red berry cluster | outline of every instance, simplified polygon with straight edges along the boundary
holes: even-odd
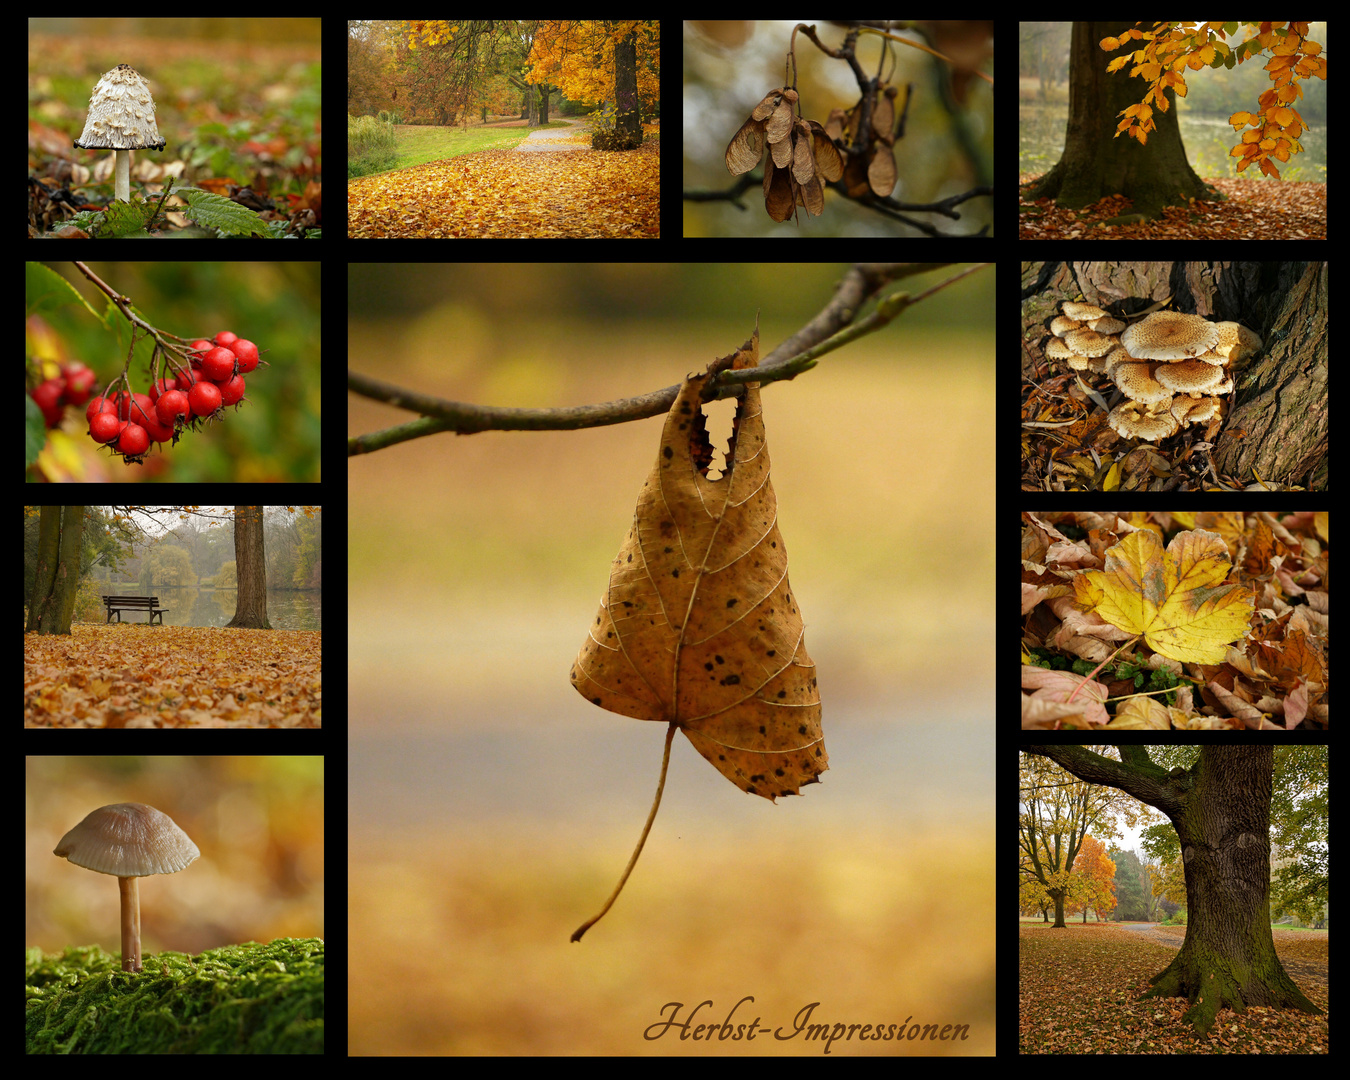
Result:
[[[127,461],[141,461],[151,442],[175,442],[186,426],[196,427],[198,422],[217,415],[225,405],[237,404],[245,395],[244,375],[258,367],[259,353],[256,344],[225,330],[211,340],[201,339],[194,342],[190,374],[160,378],[151,386],[149,395],[123,392],[97,397],[88,403],[87,415],[91,439],[124,455]]]
[[[78,405],[86,402],[95,386],[96,380],[95,373],[81,362],[73,361],[60,365],[60,375],[47,379],[29,392],[30,395],[41,410],[48,428],[56,428],[63,418],[65,405]]]

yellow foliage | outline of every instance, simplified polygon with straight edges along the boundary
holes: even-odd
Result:
[[[1075,579],[1076,603],[1095,612],[1105,621],[1129,633],[1142,636],[1149,646],[1162,655],[1181,662],[1217,664],[1225,660],[1228,644],[1244,637],[1253,608],[1252,592],[1240,583],[1225,584],[1231,565],[1227,546],[1219,535],[1201,530],[1178,533],[1164,552],[1157,534],[1149,530],[1138,530],[1107,551],[1104,571],[1088,571]]]
[[[1187,24],[1155,23],[1152,31],[1131,30],[1119,38],[1107,37],[1099,43],[1104,51],[1112,51],[1133,37],[1147,41],[1145,47],[1107,64],[1108,74],[1120,70],[1127,58],[1136,64],[1130,75],[1144,77],[1150,84],[1141,101],[1153,101],[1160,110],[1167,111],[1164,89],[1169,87],[1182,97],[1187,91],[1183,70],[1189,66],[1193,71],[1214,64],[1217,58],[1237,57],[1239,63],[1268,50],[1271,55],[1266,66],[1274,89],[1261,94],[1262,115],[1241,111],[1230,116],[1235,132],[1248,123],[1259,130],[1242,135],[1251,148],[1235,147],[1229,156],[1240,157],[1239,172],[1254,160],[1259,161],[1264,175],[1279,177],[1279,173],[1269,156],[1285,160],[1302,149],[1296,142],[1286,142],[1281,136],[1297,137],[1304,129],[1301,116],[1288,104],[1302,96],[1297,80],[1312,77],[1326,78],[1321,44],[1306,40],[1307,24],[1262,23],[1260,34],[1252,39],[1262,47],[1258,50],[1241,47],[1235,52],[1224,43],[1227,33],[1222,22],[1206,22],[1193,29]],[[1140,134],[1154,125],[1141,119],[1137,129],[1127,119],[1125,131],[1145,142]],[[1134,116],[1127,110],[1120,115]]]

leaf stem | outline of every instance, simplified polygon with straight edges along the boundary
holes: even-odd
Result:
[[[652,807],[637,845],[619,882],[599,913],[580,926],[571,936],[570,940],[574,943],[579,941],[588,929],[600,920],[611,908],[629,877],[644,846],[660,804],[668,768],[672,741],[678,726],[675,722],[670,722],[666,736],[663,758],[658,785]]]

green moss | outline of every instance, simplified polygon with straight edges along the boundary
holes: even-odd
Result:
[[[177,952],[143,957],[144,970],[139,975],[121,972],[119,958],[94,947],[69,948],[61,955],[44,955],[40,949],[26,949],[26,1053],[324,1053],[324,943],[322,939],[278,939],[266,944],[250,943],[211,950],[193,958]]]

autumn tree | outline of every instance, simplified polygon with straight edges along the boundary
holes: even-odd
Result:
[[[241,506],[234,506],[234,536],[238,593],[236,611],[227,628],[271,629],[267,614],[266,566],[262,506]]]
[[[1089,835],[1084,837],[1075,866],[1075,877],[1079,879],[1077,891],[1085,919],[1089,907],[1101,919],[1109,918],[1116,905],[1114,879],[1116,867],[1108,855],[1102,842]]]
[[[1062,208],[1080,209],[1109,195],[1124,195],[1133,201],[1133,211],[1154,219],[1168,205],[1186,205],[1189,199],[1223,199],[1222,195],[1205,183],[1191,168],[1182,142],[1175,107],[1175,88],[1168,86],[1159,91],[1162,103],[1152,117],[1155,130],[1147,133],[1144,146],[1114,138],[1121,113],[1139,103],[1137,89],[1127,80],[1109,75],[1098,42],[1125,34],[1135,24],[1117,22],[1075,22],[1072,29],[1069,74],[1069,107],[1063,156],[1046,174],[1023,189],[1023,200],[1052,199]]]
[[[509,64],[514,47],[512,35],[520,32],[515,21],[474,20],[470,21],[412,20],[405,23],[406,39],[410,51],[423,53],[434,59],[434,64],[423,63],[425,67],[439,69],[433,89],[440,97],[442,111],[450,114],[450,123],[466,122],[470,109],[481,107],[489,77],[499,74],[504,64]]]
[[[551,82],[573,101],[590,103],[615,102],[614,134],[620,145],[628,149],[642,144],[642,108],[659,97],[659,22],[626,20],[614,21],[588,21],[567,20],[541,22],[535,32],[529,59],[534,62],[529,77],[537,82]]]
[[[1054,927],[1065,928],[1065,905],[1070,896],[1074,868],[1085,838],[1091,831],[1100,835],[1115,835],[1117,815],[1132,825],[1137,813],[1136,805],[1114,792],[1064,779],[1063,774],[1031,759],[1024,759],[1021,780],[1021,805],[1019,839],[1024,874],[1043,888],[1055,907]]]
[[[1186,937],[1171,965],[1150,980],[1154,986],[1140,998],[1183,996],[1191,1003],[1183,1018],[1201,1034],[1207,1033],[1223,1006],[1240,1012],[1250,1005],[1296,1008],[1311,1013],[1321,1012],[1292,981],[1275,951],[1270,928],[1270,834],[1274,749],[1267,745],[1204,745],[1191,767],[1168,770],[1151,758],[1149,746],[1118,745],[1119,762],[1079,745],[1022,745],[1020,749],[1030,758],[1047,758],[1087,784],[1118,790],[1162,812],[1173,823],[1184,866],[1188,909]]]
[[[1228,119],[1237,133],[1250,126],[1229,154],[1236,159],[1238,173],[1255,164],[1263,174],[1278,179],[1281,173],[1274,161],[1286,162],[1302,149],[1300,139],[1307,127],[1296,105],[1304,97],[1300,81],[1312,77],[1326,79],[1326,65],[1320,44],[1307,38],[1308,24],[1297,22],[1224,23],[1206,22],[1193,29],[1190,23],[1161,22],[1135,25],[1122,35],[1105,37],[1099,44],[1104,51],[1131,50],[1108,64],[1107,72],[1118,72],[1133,64],[1130,75],[1140,77],[1148,84],[1142,100],[1124,109],[1116,134],[1128,134],[1145,146],[1158,109],[1167,112],[1172,101],[1162,91],[1170,88],[1185,97],[1187,86],[1183,69],[1229,68],[1270,51],[1267,69],[1273,87],[1261,95],[1254,111],[1238,110]],[[1243,25],[1254,29],[1254,35],[1234,46],[1228,41]]]

